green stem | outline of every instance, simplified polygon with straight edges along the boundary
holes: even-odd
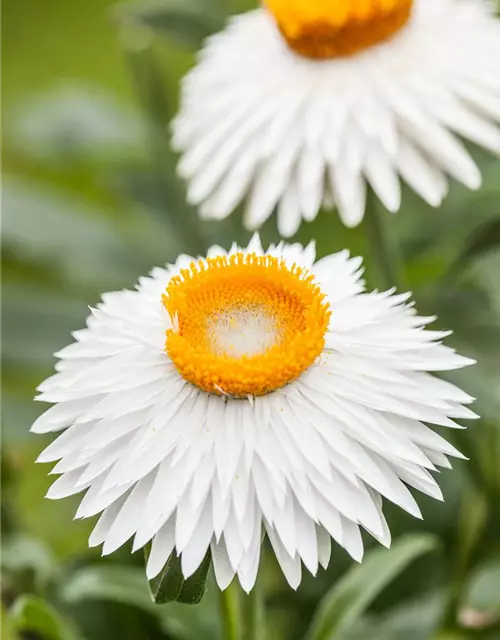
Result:
[[[471,571],[480,559],[477,555],[481,548],[488,520],[488,503],[482,494],[474,488],[470,488],[464,495],[462,501],[460,517],[457,529],[457,538],[453,552],[454,564],[454,570],[442,624],[442,631],[451,630],[457,627],[458,612]]]
[[[223,630],[222,640],[239,640],[239,629],[240,624],[239,621],[240,612],[238,586],[233,582],[228,588],[220,593],[220,607]]]
[[[258,580],[249,595],[243,595],[242,610],[242,629],[241,640],[265,640],[264,613],[264,605],[261,588]]]
[[[207,246],[195,213],[186,208],[183,190],[179,191],[176,180],[171,179],[174,169],[175,159],[171,152],[168,137],[168,124],[171,118],[171,107],[165,89],[162,74],[152,47],[151,35],[147,30],[134,28],[126,24],[123,29],[123,36],[125,51],[135,90],[143,112],[149,135],[151,172],[158,200],[153,207],[162,219],[177,211],[174,228],[184,251],[194,255],[203,254]]]
[[[396,286],[399,291],[405,291],[402,261],[396,241],[390,236],[388,226],[386,220],[388,214],[376,201],[375,196],[370,189],[368,196],[365,218],[365,228],[370,246],[373,262],[378,273],[378,277],[381,287],[388,289]]]

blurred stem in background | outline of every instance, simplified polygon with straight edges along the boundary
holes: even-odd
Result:
[[[223,633],[223,640],[265,640],[264,609],[262,590],[258,579],[250,594],[244,593],[235,578],[232,584],[220,594],[221,614]]]
[[[457,529],[457,536],[453,551],[453,573],[450,585],[448,600],[442,623],[443,630],[452,630],[457,628],[459,624],[460,607],[464,600],[464,592],[471,572],[477,562],[477,552],[481,547],[484,533],[488,518],[488,504],[483,494],[474,487],[470,487],[465,492],[462,500],[460,517]]]
[[[14,477],[11,460],[3,448],[0,452],[0,477],[3,495],[3,499],[0,504],[0,520],[2,527],[2,533],[3,535],[11,533],[15,528],[15,511],[9,501],[6,501],[5,497],[12,484]]]
[[[368,188],[365,217],[363,222],[373,263],[377,276],[377,286],[384,290],[396,287],[400,293],[406,290],[404,274],[404,266],[397,240],[391,235],[388,220],[389,213],[379,204],[375,195],[372,190]]]
[[[242,605],[242,627],[241,640],[266,640],[264,616],[264,605],[261,585],[258,578],[250,594],[244,594]]]
[[[153,36],[148,29],[129,20],[124,19],[122,25],[122,39],[134,86],[145,117],[148,128],[152,167],[152,171],[160,197],[160,215],[166,217],[171,209],[176,206],[173,196],[174,187],[167,178],[173,173],[170,161],[171,153],[169,143],[168,126],[171,115],[162,77],[162,71],[159,67],[153,51]],[[195,256],[203,254],[206,249],[205,240],[192,216],[188,215],[184,213],[175,216],[175,229],[179,236],[183,250]]]

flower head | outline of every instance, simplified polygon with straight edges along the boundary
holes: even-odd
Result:
[[[193,574],[211,547],[217,580],[224,589],[236,574],[248,592],[256,581],[262,538],[267,534],[289,584],[298,587],[302,562],[313,573],[329,562],[331,537],[358,561],[363,554],[360,526],[387,546],[391,537],[382,510],[382,496],[419,518],[421,513],[407,485],[436,498],[443,497],[430,471],[449,466],[448,457],[461,455],[425,423],[456,428],[455,418],[475,417],[465,406],[473,399],[453,385],[428,373],[462,367],[472,363],[439,342],[448,334],[424,329],[432,319],[417,316],[408,296],[385,292],[364,293],[360,260],[342,252],[315,262],[315,247],[280,244],[264,252],[256,235],[246,249],[233,247],[229,253],[215,246],[206,258],[180,257],[174,265],[156,269],[135,290],[107,293],[87,321],[87,328],[74,334],[75,342],[58,353],[57,373],[40,385],[39,400],[54,403],[32,426],[34,433],[63,432],[39,457],[40,462],[58,461],[52,473],[61,474],[47,493],[52,499],[86,491],[76,515],[83,518],[102,513],[89,541],[109,554],[133,537],[135,550],[153,540],[146,572],[150,578],[159,573],[174,550],[180,557],[185,578]]]
[[[291,49],[304,56],[316,59],[329,59],[353,54],[385,41],[398,32],[409,20],[411,15],[413,0],[388,0],[382,3],[371,0],[352,0],[348,2],[342,0],[270,0],[265,0],[264,4],[273,15],[281,32]]]
[[[180,111],[173,125],[173,144],[182,154],[178,172],[189,182],[188,198],[206,218],[224,219],[246,198],[246,226],[258,229],[277,207],[279,232],[286,237],[295,234],[302,220],[313,220],[321,207],[335,205],[344,224],[355,227],[364,216],[367,182],[390,212],[399,210],[401,199],[400,177],[430,205],[439,206],[447,193],[449,175],[472,189],[480,187],[480,172],[457,136],[461,136],[500,154],[500,131],[494,121],[500,121],[500,23],[492,14],[489,3],[476,0],[265,0],[263,8],[233,18],[225,31],[209,39],[194,70],[185,78]]]

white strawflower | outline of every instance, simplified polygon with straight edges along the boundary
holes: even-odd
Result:
[[[301,562],[313,573],[329,562],[331,537],[359,562],[363,553],[360,526],[386,546],[391,537],[381,509],[383,496],[417,517],[422,517],[407,484],[440,500],[443,496],[430,471],[450,465],[447,456],[461,456],[453,447],[424,423],[457,428],[454,419],[476,417],[465,405],[473,399],[455,386],[427,373],[459,368],[472,363],[439,342],[448,334],[423,329],[432,319],[417,316],[407,294],[397,296],[393,291],[364,293],[360,260],[343,251],[315,262],[315,247],[281,244],[264,252],[256,235],[246,249],[212,247],[207,258],[179,257],[175,265],[156,269],[133,290],[107,293],[88,319],[87,328],[74,334],[75,342],[58,353],[57,373],[40,385],[40,400],[54,404],[31,427],[35,433],[64,431],[39,457],[40,463],[59,460],[52,473],[61,474],[47,494],[56,499],[86,491],[76,516],[82,519],[103,512],[90,538],[91,546],[103,544],[103,554],[111,553],[134,536],[134,550],[153,540],[146,572],[150,578],[158,574],[174,550],[180,555],[185,578],[195,573],[210,546],[219,586],[224,589],[236,574],[247,592],[255,583],[263,535],[268,536],[287,580],[295,589],[301,581]]]
[[[303,220],[313,220],[322,206],[336,206],[343,223],[355,227],[364,217],[367,182],[390,212],[399,210],[401,199],[400,177],[429,204],[438,207],[448,192],[448,175],[475,190],[480,186],[481,174],[457,135],[496,153],[500,152],[500,131],[494,121],[500,121],[500,22],[494,16],[489,2],[478,0],[266,0],[263,8],[232,18],[226,30],[208,40],[197,65],[184,81],[180,111],[173,125],[173,145],[182,155],[178,173],[189,182],[188,198],[206,218],[223,219],[243,200],[247,200],[245,223],[249,229],[258,229],[277,207],[278,227],[282,236],[292,236]]]

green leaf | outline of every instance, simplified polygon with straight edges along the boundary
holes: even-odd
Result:
[[[150,592],[153,602],[157,604],[162,604],[177,601],[186,604],[198,604],[202,599],[205,593],[207,577],[211,562],[211,555],[208,551],[202,563],[195,573],[189,578],[185,580],[182,573],[180,556],[179,558],[174,551],[171,555],[162,571],[156,579],[149,581]]]
[[[474,260],[480,256],[500,246],[500,216],[488,221],[477,229],[471,235],[449,270],[448,277],[455,276],[460,273]]]
[[[215,3],[209,3],[205,0],[170,0],[160,3],[153,3],[131,11],[124,9],[123,16],[127,19],[132,19],[138,24],[172,38],[178,42],[197,48],[205,37],[222,29],[226,15],[224,9]]]
[[[465,596],[465,605],[475,610],[495,615],[500,614],[500,559],[478,569],[472,576]]]
[[[176,601],[186,604],[198,604],[204,598],[208,573],[211,563],[211,554],[209,550],[197,571],[185,581],[178,597]]]
[[[119,603],[126,606],[138,608],[155,617],[163,630],[177,640],[219,640],[220,634],[217,605],[215,599],[216,587],[209,589],[203,601],[195,607],[187,607],[183,604],[173,602],[164,607],[155,605],[148,591],[144,570],[139,568],[113,566],[102,564],[94,567],[87,567],[76,572],[62,586],[59,594],[63,601],[70,605],[93,600]]]
[[[56,560],[50,549],[39,540],[25,535],[14,536],[10,537],[2,541],[1,565],[3,571],[15,574],[22,572],[29,571],[33,572],[35,578],[35,582],[39,587],[44,588],[48,582],[59,575],[60,570]]]
[[[1,624],[2,640],[18,640],[19,637],[14,628],[13,622],[4,606],[2,604],[1,609],[1,616],[0,618]]]
[[[351,568],[332,588],[323,598],[315,615],[310,629],[307,635],[307,640],[329,640],[349,628],[362,614],[381,591],[415,559],[437,548],[437,541],[433,536],[425,535],[410,535],[399,539],[393,546],[392,550],[377,549],[370,552],[361,565]]]
[[[182,591],[184,583],[184,579],[181,568],[181,560],[174,551],[169,558],[165,566],[157,578],[149,582],[150,591],[151,597],[154,603],[159,604],[176,601],[180,595]]]
[[[30,262],[36,261],[47,267],[53,267],[64,275],[64,281],[80,282],[88,286],[98,283],[107,287],[122,286],[127,283],[126,261],[131,262],[130,252],[125,256],[123,225],[112,224],[104,211],[50,188],[42,187],[11,176],[4,183],[4,203],[6,214],[3,232],[3,241],[18,257]],[[34,220],[43,220],[43,224],[35,224]],[[136,275],[128,271],[129,276]]]
[[[61,598],[68,603],[76,603],[82,600],[108,600],[138,607],[150,611],[154,608],[148,593],[147,582],[143,570],[130,567],[122,567],[103,565],[87,567],[76,572],[65,582],[61,589]]]
[[[112,156],[119,152],[123,155],[130,149],[138,146],[141,140],[141,127],[137,117],[133,116],[128,110],[111,95],[88,85],[75,83],[44,92],[22,106],[16,115],[11,134],[13,147],[27,157],[38,159],[49,164],[55,160],[66,164],[75,162],[84,158],[94,158],[101,163],[103,156]]]
[[[433,638],[441,620],[444,603],[444,593],[434,592],[399,606],[391,608],[389,612],[378,615],[367,615],[337,636],[337,640],[391,640],[427,640]]]
[[[9,611],[10,617],[14,627],[18,630],[40,634],[46,640],[82,640],[82,637],[74,627],[72,623],[66,619],[48,603],[40,598],[32,595],[23,595],[17,600]]]

